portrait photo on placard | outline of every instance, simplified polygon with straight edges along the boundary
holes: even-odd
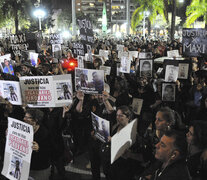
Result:
[[[22,168],[23,164],[21,159],[19,157],[12,155],[11,162],[10,161],[10,166],[9,175],[13,177],[15,179],[20,180],[22,175]]]
[[[1,63],[3,71],[3,73],[14,75],[14,70],[12,65],[12,61],[8,59],[5,58],[3,62]]]
[[[171,102],[175,101],[175,96],[176,84],[174,83],[167,83],[163,82],[162,85],[162,101],[173,101]]]
[[[139,59],[151,59],[152,57],[152,52],[140,52],[139,55]]]
[[[53,57],[59,59],[63,56],[62,55],[61,44],[53,44],[52,47]]]
[[[167,65],[166,67],[165,78],[165,82],[176,82],[178,77],[179,67],[171,65]]]
[[[181,79],[188,79],[189,65],[190,64],[184,63],[179,63],[179,67],[178,78]]]
[[[16,101],[17,102],[18,101],[17,88],[14,84],[5,83],[3,84],[4,94],[5,98],[6,98],[10,101]]]
[[[75,84],[76,90],[81,90],[81,88],[87,88],[88,84],[88,70],[86,69],[82,69],[76,68],[75,71]]]
[[[153,60],[148,60],[150,59],[146,60],[141,60],[140,59],[139,64],[140,70],[139,68],[140,72],[140,77],[152,77],[153,69]]]
[[[57,99],[58,100],[71,100],[73,96],[72,95],[72,88],[69,82],[63,82],[61,83],[56,83]]]

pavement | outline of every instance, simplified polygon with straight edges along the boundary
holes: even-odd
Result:
[[[92,180],[92,177],[91,170],[86,168],[86,167],[89,162],[88,154],[86,153],[84,153],[75,158],[74,162],[69,164],[66,167],[65,165],[66,173],[66,180]],[[63,180],[59,178],[57,172],[56,172],[54,176],[54,180]],[[101,180],[106,180],[104,175],[105,174],[101,173]]]

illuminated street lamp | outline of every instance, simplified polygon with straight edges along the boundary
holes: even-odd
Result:
[[[41,19],[45,17],[46,13],[43,9],[38,8],[38,10],[37,8],[34,12],[34,16],[38,18],[39,22],[39,31],[41,31]]]

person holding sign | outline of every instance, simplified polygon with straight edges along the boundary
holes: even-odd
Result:
[[[25,122],[33,126],[34,134],[34,140],[32,148],[33,150],[31,161],[30,172],[30,176],[36,180],[49,180],[50,172],[50,154],[49,133],[47,129],[42,125],[41,126],[41,122],[43,118],[43,112],[37,109],[27,109],[26,112],[24,119],[24,123]]]

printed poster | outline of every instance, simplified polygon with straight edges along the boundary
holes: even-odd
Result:
[[[32,152],[33,132],[33,126],[23,122],[9,117],[8,120],[8,132],[6,140],[6,144],[4,158],[4,164],[2,172],[2,174],[6,177],[11,180],[27,180],[29,176],[31,157]]]
[[[165,82],[176,82],[178,77],[178,75],[179,67],[171,65],[167,65],[166,67],[165,78]]]
[[[0,97],[1,95],[4,99],[6,98],[11,104],[16,105],[22,105],[22,101],[21,94],[20,86],[19,82],[13,81],[8,81],[0,80]]]
[[[117,44],[117,51],[123,51],[124,49],[124,45]]]
[[[72,88],[71,75],[67,74],[69,75],[46,76],[36,76],[24,77],[20,77],[20,84],[22,92],[23,98],[23,102],[29,106],[30,107],[38,107],[42,108],[47,107],[62,107],[62,106],[71,104],[73,95],[72,94]]]
[[[130,73],[131,63],[130,59],[127,57],[123,56],[122,58],[121,56],[121,61],[120,72],[125,73]]]
[[[38,53],[33,52],[29,52],[29,58],[31,62],[32,66],[36,66],[38,62]]]
[[[188,63],[179,63],[179,67],[178,78],[181,79],[188,79],[189,65]]]
[[[172,58],[176,57],[174,58],[179,57],[180,57],[179,52],[178,50],[173,50],[171,51],[167,51],[167,57]]]
[[[99,56],[104,57],[107,61],[108,59],[109,51],[108,50],[104,50],[100,49],[99,52]]]
[[[107,66],[100,66],[100,70],[104,70],[104,74],[106,75],[110,75],[111,69],[111,67]]]
[[[112,135],[111,142],[111,164],[115,161],[121,156],[123,155],[125,151],[131,147],[135,142],[136,141],[137,127],[137,119],[135,119],[118,132],[113,136]]]
[[[151,59],[152,57],[152,52],[140,52],[139,55],[139,59]]]
[[[91,111],[92,122],[93,128],[95,132],[95,137],[101,141],[105,143],[108,142],[108,138],[110,135],[110,125],[109,121],[105,120],[106,119],[101,118],[93,113]]]
[[[80,90],[84,92],[84,93],[91,94],[102,94],[102,93],[104,90],[104,71],[102,70],[98,70],[86,69],[76,68],[75,71],[75,84],[76,90]]]
[[[133,98],[132,107],[133,112],[138,115],[140,115],[140,114],[142,107],[143,103],[143,99]]]
[[[77,57],[78,63],[78,68],[84,68],[84,56],[79,56]]]
[[[4,73],[14,75],[14,71],[11,58],[11,54],[7,54],[3,56],[0,56],[0,65],[3,72]]]
[[[170,102],[173,101],[171,102],[175,101],[175,83],[162,83],[162,101],[166,101]]]
[[[62,56],[61,44],[52,44],[52,50],[54,59],[55,58],[60,59]]]

